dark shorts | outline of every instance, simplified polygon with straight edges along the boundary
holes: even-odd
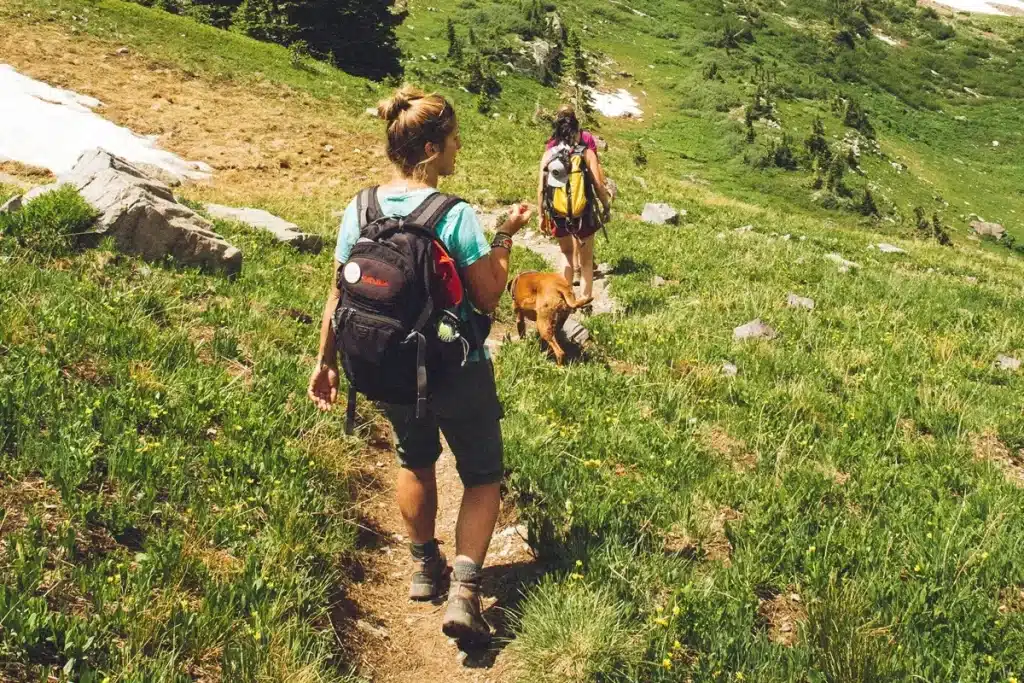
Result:
[[[570,221],[569,219],[552,217],[553,233],[556,238],[560,238],[572,235],[581,240],[584,240],[595,234],[599,229],[599,224],[588,214],[577,219]]]
[[[504,473],[502,440],[500,423],[503,413],[497,394],[492,363],[486,359],[469,362],[431,392],[426,415],[417,421],[414,406],[386,405],[381,406],[394,428],[397,455],[400,466],[407,469],[420,469],[432,467],[442,452],[439,432],[443,434],[456,460],[456,467],[465,488],[500,482]]]

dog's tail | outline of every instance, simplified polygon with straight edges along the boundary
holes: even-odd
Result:
[[[559,292],[568,306],[572,309],[577,309],[589,305],[593,300],[593,296],[588,296],[583,298],[577,299],[574,294],[573,289],[563,280],[559,284]]]

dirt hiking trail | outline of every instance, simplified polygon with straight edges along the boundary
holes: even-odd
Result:
[[[495,683],[512,680],[500,656],[511,635],[506,611],[518,604],[524,589],[536,581],[543,572],[526,543],[524,527],[518,526],[513,509],[504,502],[483,572],[483,614],[496,633],[489,648],[464,652],[440,631],[445,601],[415,602],[406,598],[413,565],[394,489],[398,468],[389,438],[374,439],[367,452],[369,483],[360,505],[361,544],[364,548],[362,574],[349,586],[347,599],[351,605],[361,674],[376,682],[452,682]],[[450,564],[454,560],[455,526],[463,490],[451,452],[446,445],[437,466],[438,509],[436,533]]]

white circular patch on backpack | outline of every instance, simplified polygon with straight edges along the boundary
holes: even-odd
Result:
[[[359,282],[361,275],[361,269],[357,262],[350,262],[343,267],[343,278],[347,283],[352,284]]]

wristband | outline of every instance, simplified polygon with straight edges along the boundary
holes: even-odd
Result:
[[[490,246],[494,248],[502,247],[511,252],[513,244],[512,236],[503,232],[497,232]]]

